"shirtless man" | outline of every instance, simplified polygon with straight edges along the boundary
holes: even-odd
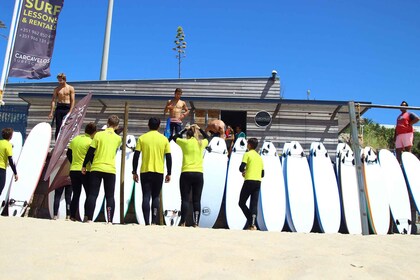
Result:
[[[205,132],[210,132],[212,137],[216,137],[215,136],[225,139],[225,123],[221,120],[213,120],[209,122]]]
[[[170,132],[171,136],[175,134],[179,134],[182,128],[182,120],[189,114],[189,110],[185,102],[180,99],[182,95],[182,89],[178,88],[176,88],[174,94],[174,98],[168,101],[166,105],[164,110],[164,114],[168,113],[169,111],[170,123]]]
[[[75,91],[73,87],[66,83],[66,77],[64,73],[57,74],[57,78],[59,86],[54,89],[53,95],[51,103],[51,110],[48,118],[51,119],[55,117],[56,126],[55,135],[56,140],[61,127],[63,119],[67,114],[72,112],[75,102]],[[55,114],[53,113],[55,108]]]

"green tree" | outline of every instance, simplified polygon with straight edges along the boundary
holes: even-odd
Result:
[[[178,78],[181,78],[181,65],[182,59],[186,57],[185,53],[187,45],[186,41],[185,40],[185,35],[182,27],[180,26],[178,26],[177,30],[176,39],[174,40],[175,46],[173,49],[177,54],[176,53],[176,57],[178,60]]]

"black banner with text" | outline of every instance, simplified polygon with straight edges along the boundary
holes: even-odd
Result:
[[[9,77],[17,77],[31,79],[41,79],[50,76],[50,65],[53,52],[58,20],[58,18],[64,4],[64,0],[23,0],[22,6],[19,18],[11,60],[9,72]]]

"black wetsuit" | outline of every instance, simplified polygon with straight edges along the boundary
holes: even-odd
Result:
[[[55,119],[56,125],[55,136],[55,140],[57,139],[64,117],[69,113],[70,109],[70,104],[64,103],[57,103],[57,105],[55,111]]]

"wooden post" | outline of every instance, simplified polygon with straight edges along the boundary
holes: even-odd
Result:
[[[124,180],[125,168],[126,146],[127,133],[128,123],[128,117],[129,107],[128,102],[125,102],[124,123],[123,129],[122,148],[121,158],[120,185],[120,224],[124,224],[124,216],[125,212],[124,205],[125,198],[124,197]]]
[[[362,172],[362,164],[360,154],[360,146],[359,142],[357,126],[355,108],[354,103],[355,102],[351,101],[348,103],[349,111],[350,124],[351,130],[352,148],[354,152],[354,156],[356,169],[357,179],[359,191],[359,195],[360,211],[362,227],[362,235],[369,235],[368,219],[367,214],[366,194],[365,190],[366,190],[364,179]]]

